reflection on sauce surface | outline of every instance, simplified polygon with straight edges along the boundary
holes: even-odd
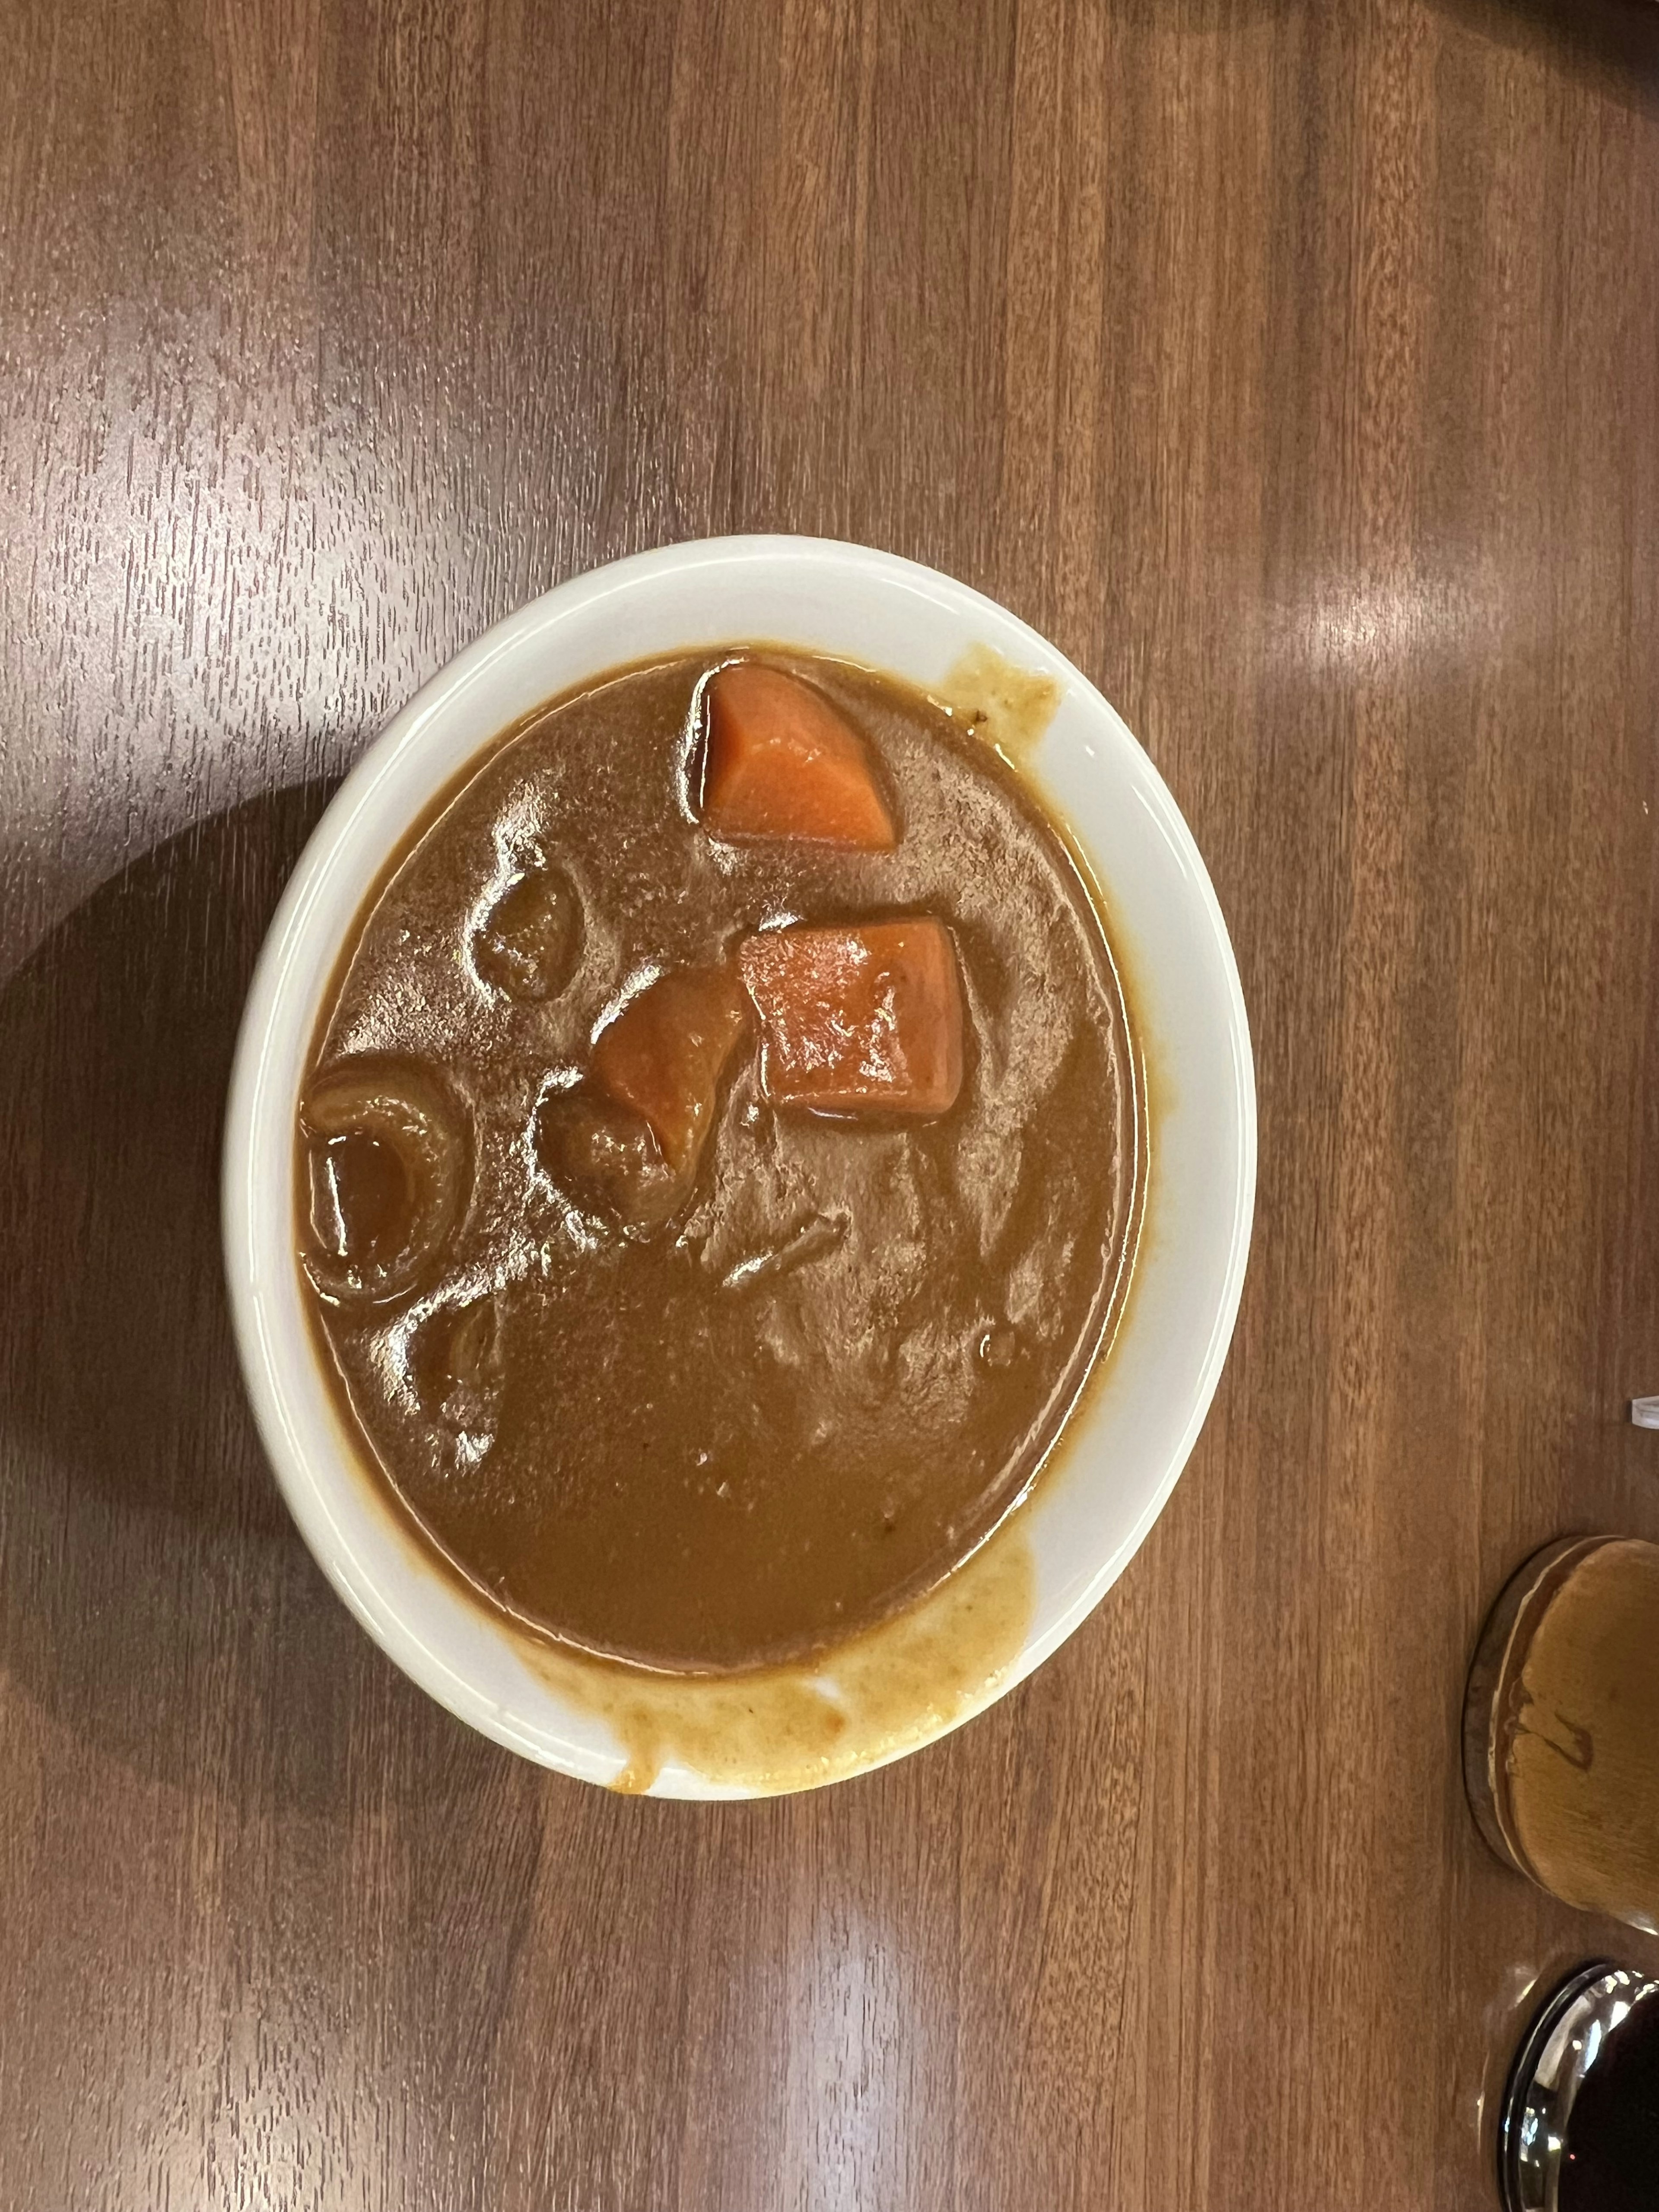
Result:
[[[424,1272],[375,1297],[340,1290],[346,1235],[307,1208],[318,1181],[314,1151],[302,1161],[301,1237],[314,1318],[349,1427],[409,1516],[469,1583],[519,1623],[530,1662],[623,1738],[636,1787],[667,1757],[733,1784],[790,1789],[853,1770],[977,1704],[1018,1651],[1030,1613],[1030,1551],[1017,1513],[991,1538],[1050,1446],[1123,1293],[1139,1153],[1128,1040],[1111,954],[1066,846],[1026,788],[953,714],[867,672],[766,650],[767,662],[805,678],[860,732],[897,807],[893,852],[714,838],[695,817],[698,700],[715,653],[633,669],[541,712],[491,750],[416,830],[365,912],[321,1021],[310,1084],[338,1091],[359,1067],[375,1073],[380,1118],[360,1136],[398,1143],[397,1071],[405,1069],[412,1182],[428,1175],[433,1085],[465,1108],[466,1203]],[[868,927],[910,915],[944,924],[958,961],[968,1025],[961,1095],[938,1114],[822,1115],[768,1101],[751,1018],[725,1012],[738,950],[758,930],[793,923]],[[672,1144],[648,1079],[631,1074],[626,1113],[595,1083],[609,1027],[650,1038],[653,977],[686,1000],[697,1106]],[[1026,716],[1053,712],[1048,679],[1027,679]]]

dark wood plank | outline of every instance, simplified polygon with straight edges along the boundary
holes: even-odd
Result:
[[[1622,1400],[1659,1376],[1656,746],[1659,716],[1659,9],[1620,0],[735,0],[670,8],[640,0],[12,0],[0,94],[0,2195],[31,2207],[658,2208],[1473,2206],[1487,2200],[1481,2112],[1534,1976],[1607,1947],[1653,1960],[1655,1945],[1559,1910],[1488,1860],[1462,1804],[1455,1747],[1462,1672],[1486,1603],[1528,1549],[1566,1528],[1659,1529],[1656,1442],[1621,1425]],[[1099,1615],[1019,1694],[925,1757],[811,1800],[705,1810],[617,1802],[526,1768],[456,1727],[381,1662],[322,1586],[275,1499],[236,1383],[217,1272],[214,1156],[236,1010],[264,921],[326,789],[391,707],[496,614],[597,559],[678,536],[753,526],[849,534],[941,563],[1007,600],[1079,659],[1144,738],[1195,826],[1233,926],[1256,1032],[1264,1144],[1256,1249],[1237,1349],[1210,1426],[1166,1517]]]

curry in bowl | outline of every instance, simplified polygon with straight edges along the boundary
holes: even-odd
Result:
[[[341,1414],[368,1474],[435,1555],[484,1600],[558,1644],[667,1672],[725,1673],[811,1656],[902,1609],[959,1566],[1031,1486],[1114,1324],[1132,1260],[1140,1161],[1126,1001],[1098,910],[1064,840],[1029,786],[963,717],[891,678],[826,658],[740,646],[624,669],[537,711],[484,750],[415,825],[364,904],[326,995],[300,1097],[297,1246],[309,1314]]]

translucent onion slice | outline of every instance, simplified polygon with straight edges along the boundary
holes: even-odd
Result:
[[[412,1063],[394,1059],[362,1058],[337,1065],[319,1075],[301,1103],[300,1122],[310,1172],[310,1232],[303,1262],[320,1294],[340,1302],[380,1304],[395,1300],[417,1287],[433,1273],[465,1207],[471,1179],[471,1144],[465,1118],[434,1074]]]

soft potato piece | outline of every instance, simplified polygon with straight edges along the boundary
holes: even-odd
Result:
[[[754,662],[738,662],[719,669],[707,687],[708,740],[703,774],[702,819],[712,834],[721,838],[795,839],[879,851],[893,850],[898,836],[864,741],[826,698],[810,686],[778,670]]]
[[[556,997],[564,990],[575,967],[582,942],[583,918],[580,897],[568,876],[556,867],[539,866],[516,875],[500,895],[472,939],[473,964],[482,981],[507,997],[532,1004]]]
[[[841,1114],[877,1112],[936,1116],[954,1104],[963,1081],[964,1015],[959,969],[951,933],[939,919],[921,916],[831,927],[798,926],[754,935],[744,941],[739,954],[742,975],[762,1024],[761,1079],[763,1094],[774,1103]]]
[[[651,1127],[636,1110],[583,1086],[552,1093],[544,1100],[536,1119],[535,1142],[541,1164],[554,1182],[580,1206],[612,1223],[632,1238],[649,1238],[665,1226],[690,1195],[692,1177],[677,1173],[665,1160]]]

